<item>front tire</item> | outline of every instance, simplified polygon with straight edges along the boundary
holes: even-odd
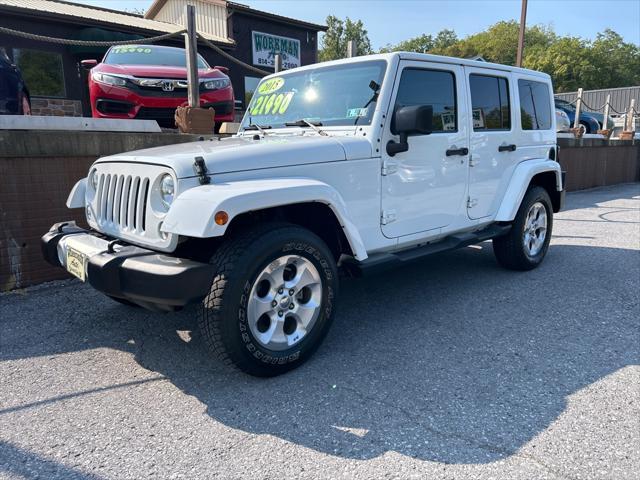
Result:
[[[210,260],[215,272],[209,295],[204,299],[199,314],[199,325],[206,342],[215,355],[225,363],[230,364],[251,375],[264,377],[279,375],[300,365],[312,355],[327,334],[333,318],[333,309],[338,287],[337,267],[331,252],[323,241],[310,231],[288,224],[265,224],[230,237],[218,250]]]
[[[530,270],[537,267],[543,260],[548,249],[552,233],[553,219],[553,212],[549,195],[545,189],[534,185],[527,192],[522,201],[511,229],[508,234],[493,239],[493,248],[496,259],[501,266],[514,270]]]

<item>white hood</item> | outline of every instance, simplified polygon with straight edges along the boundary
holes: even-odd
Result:
[[[372,146],[367,138],[358,137],[307,135],[267,135],[254,140],[252,136],[236,137],[219,140],[215,139],[146,149],[101,158],[95,163],[110,162],[126,162],[158,164],[168,166],[174,170],[178,178],[195,177],[193,165],[196,157],[203,157],[209,174],[215,174],[305,164],[331,162],[372,157]]]

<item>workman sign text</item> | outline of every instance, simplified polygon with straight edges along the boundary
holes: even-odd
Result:
[[[253,31],[252,34],[253,65],[272,67],[274,66],[274,59],[276,52],[281,55],[283,69],[289,69],[301,66],[300,57],[300,41],[292,38],[277,36],[260,32]]]

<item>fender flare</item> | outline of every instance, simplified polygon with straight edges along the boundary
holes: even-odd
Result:
[[[83,178],[76,183],[70,192],[66,204],[67,208],[71,209],[78,208],[85,208],[85,198],[86,190],[87,178]]]
[[[554,172],[556,176],[556,187],[557,191],[563,191],[561,165],[555,161],[547,159],[537,159],[535,160],[527,160],[517,165],[515,169],[496,215],[495,221],[510,221],[514,220],[523,198],[529,186],[531,181],[535,175],[546,172]]]
[[[368,256],[359,232],[350,218],[344,201],[339,193],[332,187],[325,183],[307,178],[274,178],[268,179],[237,181],[226,183],[204,185],[187,190],[178,196],[169,209],[161,228],[164,232],[199,238],[222,237],[233,218],[243,213],[299,203],[314,202],[324,203],[329,206],[342,228],[356,259],[363,260]],[[217,225],[214,220],[214,214],[219,211],[225,211],[229,216],[229,221],[223,226]]]

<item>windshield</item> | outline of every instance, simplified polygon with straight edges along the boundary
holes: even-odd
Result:
[[[303,119],[324,126],[340,126],[367,125],[371,122],[386,65],[386,61],[371,61],[328,67],[323,67],[285,74],[262,81],[258,86],[248,108],[242,123],[242,129],[254,124],[262,128],[267,127],[277,128],[287,126],[284,124],[299,122]]]
[[[128,46],[117,46],[110,49],[105,58],[103,63],[107,64],[130,65],[144,65],[165,66],[186,67],[186,54],[184,49],[142,45],[143,46],[130,45]],[[198,69],[205,69],[210,67],[199,54],[198,57]]]

